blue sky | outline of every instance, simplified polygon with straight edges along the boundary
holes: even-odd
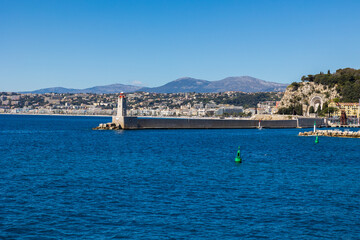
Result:
[[[263,1],[257,0],[220,1],[205,0],[180,1],[172,0],[164,1],[148,0],[128,1],[56,0],[33,1],[0,0],[0,91],[20,91],[59,86],[71,88],[82,88],[117,83],[151,86],[159,86],[175,79],[186,76],[209,80],[218,80],[226,77],[247,75],[274,82],[289,83],[300,80],[302,75],[348,67],[359,68],[360,62],[360,17],[358,13],[360,6],[360,1],[315,1]]]

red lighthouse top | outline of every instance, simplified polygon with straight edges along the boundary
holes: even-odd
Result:
[[[119,96],[119,98],[125,98],[125,95],[122,91]]]

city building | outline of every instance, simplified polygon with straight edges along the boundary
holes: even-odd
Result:
[[[335,108],[337,110],[333,114],[340,117],[342,111],[345,111],[347,117],[359,117],[359,103],[339,103],[331,102],[329,105],[329,107]]]

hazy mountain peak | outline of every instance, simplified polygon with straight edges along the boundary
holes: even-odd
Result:
[[[183,77],[179,78],[173,81],[177,82],[176,81],[190,80],[197,80],[197,79],[190,77]]]
[[[167,83],[161,86],[152,88],[121,84],[119,83],[102,86],[96,86],[91,88],[81,89],[71,89],[59,87],[53,88],[47,88],[33,91],[30,93],[47,93],[51,92],[58,93],[108,93],[131,92],[139,91],[161,93],[199,92],[201,93],[208,92],[220,92],[231,91],[254,92],[284,91],[288,84],[284,84],[266,81],[249,76],[232,76],[216,81],[211,81],[193,78],[191,77],[182,77]]]

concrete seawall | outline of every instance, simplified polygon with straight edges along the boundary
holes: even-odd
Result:
[[[259,127],[259,120],[235,119],[207,119],[185,118],[149,118],[127,117],[113,117],[113,125],[120,129],[225,129],[238,128],[242,129],[257,128]],[[321,118],[300,118],[293,120],[264,120],[260,122],[260,126],[263,128],[309,128],[313,127],[315,121],[318,127],[325,126],[325,121]]]

